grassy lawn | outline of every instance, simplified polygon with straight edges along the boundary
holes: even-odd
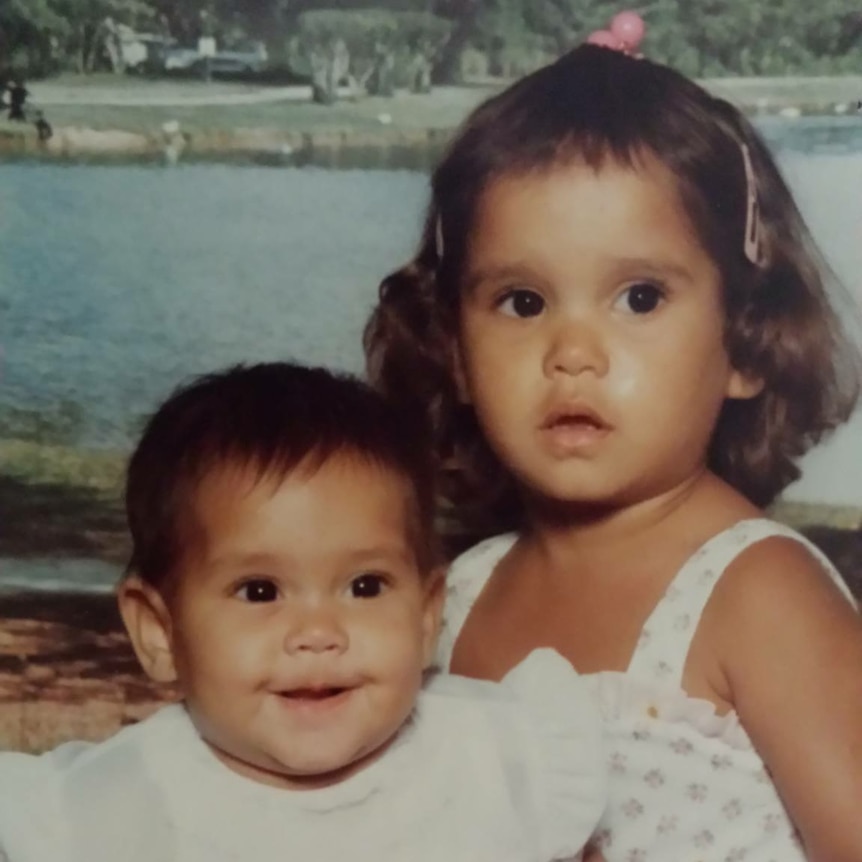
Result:
[[[54,127],[75,126],[102,130],[117,129],[138,132],[153,131],[169,120],[178,120],[183,128],[190,132],[246,128],[298,131],[370,129],[386,126],[405,129],[454,128],[472,108],[494,90],[487,87],[437,88],[430,95],[399,92],[392,98],[368,97],[354,101],[343,100],[329,107],[296,98],[260,103],[190,106],[121,106],[71,103],[44,105],[45,114]],[[251,92],[265,92],[265,88],[215,82],[211,85],[189,81],[167,82],[118,77],[118,88],[103,76],[98,83],[85,78],[79,85],[73,77],[44,83],[46,95],[82,87],[94,93],[107,88],[121,96],[124,92],[141,93],[146,88],[154,95],[176,95],[182,98]],[[33,85],[34,104],[38,105],[39,83]],[[15,127],[4,120],[3,127]]]
[[[272,102],[168,106],[91,104],[80,104],[78,100],[137,98],[144,96],[187,99],[267,93],[266,85],[218,81],[207,83],[193,79],[153,79],[136,76],[116,76],[104,73],[87,76],[66,75],[30,84],[34,104],[38,106],[41,93],[48,104],[43,109],[54,128],[73,127],[146,133],[157,132],[166,121],[178,121],[185,132],[211,132],[238,129],[255,129],[290,132],[365,131],[390,127],[398,130],[451,129],[457,126],[472,108],[506,83],[492,82],[462,87],[439,87],[429,94],[398,93],[392,98],[370,97],[323,106],[305,100],[303,91],[293,88],[292,97]],[[833,78],[719,79],[701,82],[713,92],[752,111],[798,105],[806,112],[822,110],[831,113],[835,104],[845,104],[850,111],[862,97],[862,76],[850,76]],[[0,133],[25,133],[26,127],[0,119]]]

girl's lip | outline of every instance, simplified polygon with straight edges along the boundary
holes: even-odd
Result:
[[[606,431],[611,430],[611,425],[596,411],[587,405],[579,404],[570,404],[553,409],[546,417],[541,426],[541,430],[553,430],[559,427],[581,423],[587,423],[593,426],[596,431]]]
[[[596,453],[597,449],[614,428],[596,411],[589,406],[579,403],[569,403],[550,410],[540,427],[540,431],[544,444],[555,457],[566,459],[572,457],[591,457]]]

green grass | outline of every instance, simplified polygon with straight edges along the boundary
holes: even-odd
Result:
[[[48,445],[26,440],[10,439],[0,439],[0,476],[33,485],[65,486],[71,488],[79,488],[113,497],[119,493],[122,486],[126,457],[124,453],[84,450],[58,445]]]
[[[179,121],[183,129],[192,132],[247,128],[308,132],[329,130],[378,129],[385,125],[403,129],[452,128],[459,124],[471,109],[494,90],[486,87],[470,88],[440,88],[429,94],[397,93],[393,98],[367,97],[355,101],[343,100],[330,107],[293,99],[257,104],[182,106],[122,106],[69,104],[44,106],[45,114],[54,127],[75,126],[100,130],[119,129],[136,132],[151,132],[170,119]],[[247,87],[217,83],[211,88],[199,82],[142,82],[138,79],[117,78],[123,83],[115,90],[121,97],[124,90],[149,88],[157,95],[173,94],[186,98],[195,94],[214,95],[225,92],[249,91]],[[54,81],[44,83],[54,91],[62,86],[92,88],[96,85],[91,81],[79,84],[69,77],[64,84]],[[101,86],[113,88],[113,82],[102,79]],[[34,102],[38,106],[38,83]]]
[[[503,81],[480,86],[436,88],[430,95],[399,92],[392,98],[369,97],[353,101],[343,100],[332,106],[320,106],[307,101],[287,100],[261,104],[187,106],[179,107],[87,105],[72,104],[45,106],[46,115],[55,127],[73,126],[104,130],[122,130],[144,133],[158,131],[164,122],[176,119],[187,132],[249,128],[298,132],[367,130],[389,125],[396,129],[450,129],[456,127],[473,107],[502,86]],[[862,78],[846,76],[829,78],[746,79],[719,79],[703,82],[709,89],[733,101],[753,109],[765,100],[773,108],[794,104],[809,107],[821,104],[826,111],[836,102],[854,103],[862,97]],[[136,95],[142,92],[186,97],[266,90],[263,86],[215,81],[209,84],[191,79],[156,79],[98,74],[87,76],[66,75],[32,85],[36,105],[40,88],[55,94],[58,90],[109,91],[120,96],[125,92]],[[21,127],[0,120],[0,129],[14,130]],[[386,116],[389,122],[381,123],[380,116]]]

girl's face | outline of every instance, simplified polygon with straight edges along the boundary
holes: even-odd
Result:
[[[597,172],[577,160],[540,173],[502,177],[493,182],[480,200],[467,255],[460,310],[458,375],[463,397],[469,400],[494,451],[527,491],[558,502],[622,506],[650,499],[680,486],[703,470],[708,444],[725,398],[752,397],[759,388],[731,368],[723,342],[723,312],[719,271],[699,241],[683,209],[673,177],[657,160],[645,158],[637,171],[609,162]]]
[[[410,504],[406,481],[390,471],[336,456],[310,475],[298,471],[280,483],[226,470],[205,481],[198,493],[194,515],[198,538],[180,571],[176,592],[166,604],[164,626],[173,668],[198,731],[228,767],[261,782],[283,787],[320,786],[340,779],[381,751],[410,714],[433,650],[439,611],[439,590],[420,576],[409,537],[407,520]]]

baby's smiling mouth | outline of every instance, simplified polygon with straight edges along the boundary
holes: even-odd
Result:
[[[322,701],[336,697],[350,690],[348,687],[328,686],[324,687],[313,686],[315,687],[303,687],[279,692],[279,695],[289,700],[300,701]]]

